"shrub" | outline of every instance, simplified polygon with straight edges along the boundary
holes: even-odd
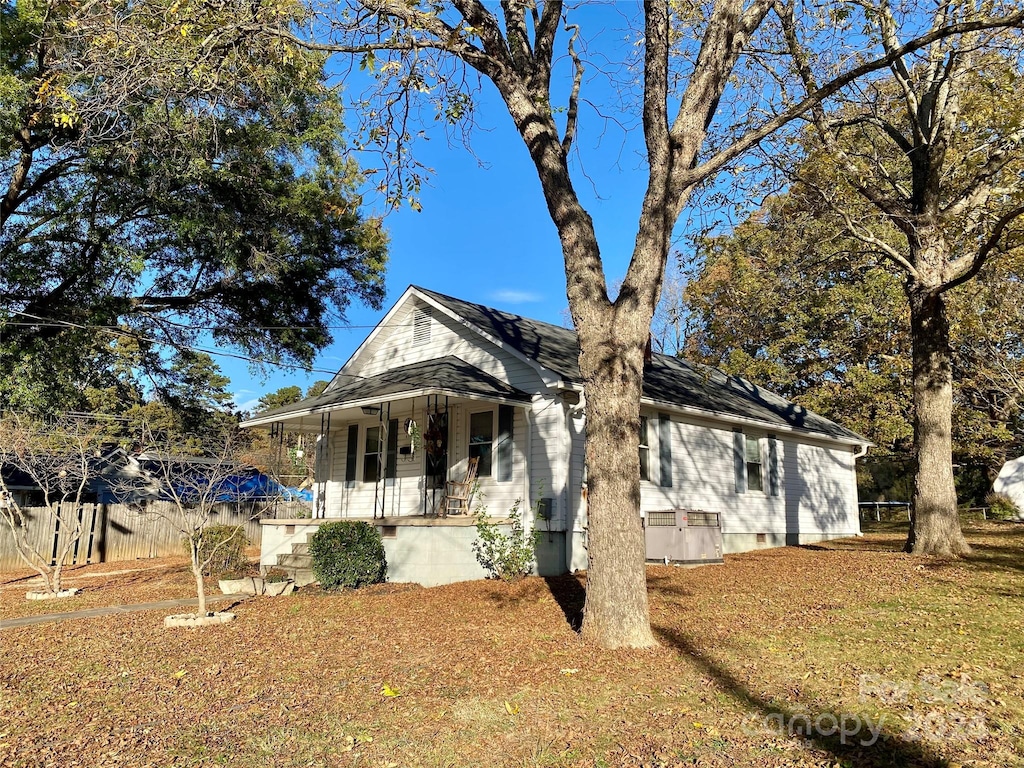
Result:
[[[244,577],[252,568],[243,550],[249,543],[243,526],[221,525],[211,525],[194,534],[196,540],[201,540],[198,555],[199,563],[209,562],[203,567],[203,575],[226,579]],[[190,542],[186,538],[183,543],[186,554],[191,554]]]
[[[264,581],[267,583],[278,583],[286,581],[290,579],[288,571],[276,566],[268,569],[264,575]]]
[[[387,565],[383,543],[377,528],[363,521],[342,521],[321,525],[310,541],[309,550],[313,574],[324,589],[353,588],[385,581]]]
[[[487,520],[487,507],[480,505],[475,512],[475,524],[478,540],[473,543],[473,550],[480,565],[489,573],[490,577],[510,581],[516,580],[525,576],[531,572],[534,559],[534,546],[537,534],[535,530],[531,536],[526,536],[520,511],[521,499],[516,499],[507,516],[510,523],[510,530],[507,535],[501,532],[498,525]]]
[[[985,497],[985,502],[989,509],[989,517],[1000,520],[1005,520],[1020,517],[1021,511],[1014,501],[1006,494],[991,492]]]

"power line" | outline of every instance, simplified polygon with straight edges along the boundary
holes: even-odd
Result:
[[[337,371],[312,367],[294,363],[277,362],[269,360],[216,349],[210,349],[196,345],[174,342],[155,338],[138,333],[127,331],[117,326],[88,325],[38,316],[18,310],[8,309],[11,313],[39,321],[38,323],[25,323],[26,326],[35,326],[66,328],[90,331],[95,330],[126,338],[198,352],[276,367],[335,375]]]
[[[319,368],[293,363],[274,362],[269,360],[216,349],[211,349],[194,345],[158,339],[125,330],[118,326],[109,326],[89,325],[38,316],[18,310],[8,309],[8,312],[39,321],[38,323],[25,323],[26,326],[38,326],[45,323],[47,327],[57,327],[99,331],[135,340],[140,340],[155,344],[241,360],[246,362],[292,370],[300,370],[313,373],[324,373],[333,377],[343,376],[353,380],[362,380],[367,381],[374,379],[389,383],[402,384],[407,383],[400,379],[389,379],[386,374],[378,374],[372,377],[349,373],[343,373],[339,370]],[[380,326],[345,326],[349,327],[376,328]]]

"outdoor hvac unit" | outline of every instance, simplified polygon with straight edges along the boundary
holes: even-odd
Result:
[[[718,513],[685,509],[647,511],[644,520],[647,561],[689,565],[713,563],[722,563],[722,536],[721,517]]]

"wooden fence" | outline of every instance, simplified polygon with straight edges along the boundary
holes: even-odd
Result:
[[[69,554],[66,565],[106,562],[183,554],[183,535],[174,524],[173,505],[169,502],[152,502],[143,510],[124,505],[90,503],[79,506],[78,515],[82,525],[82,535]],[[245,502],[219,504],[210,519],[210,524],[243,525],[251,544],[259,546],[261,539],[261,518],[309,516],[309,507],[298,502]],[[39,553],[55,562],[56,554],[63,549],[63,538],[69,530],[61,530],[57,520],[45,507],[23,507],[21,511],[28,519],[28,543]],[[10,529],[4,524],[0,528],[0,572],[27,568],[16,549]]]

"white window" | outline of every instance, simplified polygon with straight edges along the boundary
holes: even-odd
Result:
[[[380,440],[381,432],[380,426],[366,427],[363,461],[363,482],[376,483],[380,478],[381,450]]]
[[[639,446],[640,476],[641,480],[648,481],[651,479],[650,474],[650,457],[649,434],[649,428],[648,417],[640,416],[640,442]]]
[[[764,491],[764,486],[762,468],[762,461],[761,442],[759,438],[745,435],[745,454],[746,476],[747,489],[754,491]]]
[[[469,459],[478,458],[478,477],[489,477],[492,473],[492,457],[494,437],[494,410],[471,413],[469,423],[470,429],[468,451]]]

